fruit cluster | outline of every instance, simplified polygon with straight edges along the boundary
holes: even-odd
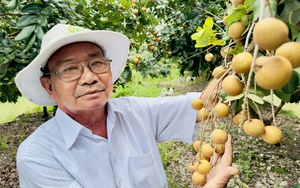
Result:
[[[273,123],[266,124],[262,116],[259,106],[264,102],[261,95],[256,94],[260,91],[268,92],[272,97],[275,90],[281,90],[285,85],[289,83],[292,77],[294,69],[300,67],[300,43],[289,39],[289,28],[285,22],[275,16],[265,17],[261,14],[259,18],[252,23],[248,22],[248,26],[241,20],[236,21],[227,26],[227,33],[232,40],[230,44],[222,49],[221,54],[223,58],[222,64],[213,70],[212,75],[217,81],[209,95],[208,99],[204,101],[200,98],[194,99],[191,104],[194,109],[198,111],[197,122],[200,122],[200,139],[194,143],[194,148],[197,153],[194,161],[189,164],[189,170],[192,174],[192,181],[197,187],[205,184],[206,175],[209,173],[212,164],[209,162],[214,152],[222,154],[225,148],[224,144],[227,140],[227,133],[232,124],[238,125],[248,135],[252,137],[259,137],[268,144],[277,144],[281,142],[283,136],[281,131],[276,124],[274,107],[271,101]],[[209,141],[203,139],[205,127],[209,124],[211,128],[211,133]],[[234,53],[229,52],[237,45],[243,46],[243,51]],[[205,56],[205,60],[209,62],[214,60],[214,55],[208,52]],[[236,7],[243,3],[243,1],[234,1],[233,6]],[[250,112],[254,110],[258,117],[251,117]],[[240,108],[236,108],[234,102],[238,102]]]

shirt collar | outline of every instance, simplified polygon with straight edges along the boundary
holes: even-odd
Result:
[[[86,128],[74,120],[58,108],[55,114],[55,119],[60,129],[65,142],[68,149],[70,149],[75,142],[78,137],[80,133],[87,135],[92,134],[91,131]],[[114,99],[110,99],[108,102],[108,108],[107,113],[108,111],[107,120],[107,129],[108,139],[109,139],[113,128],[115,124],[115,113],[122,113],[121,109],[119,107],[115,102],[110,102],[115,100]]]
[[[62,112],[58,107],[55,115],[55,119],[61,131],[63,137],[65,141],[66,145],[69,150],[72,145],[73,145],[82,129],[84,128],[82,125],[75,121],[73,119],[63,112]]]

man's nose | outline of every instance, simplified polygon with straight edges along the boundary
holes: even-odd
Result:
[[[99,81],[99,79],[98,75],[93,72],[90,68],[86,66],[86,67],[83,68],[83,72],[80,78],[80,80],[82,83],[83,84],[91,84],[95,83]]]

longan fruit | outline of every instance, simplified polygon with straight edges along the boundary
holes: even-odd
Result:
[[[265,50],[275,50],[280,46],[287,41],[289,33],[289,30],[286,24],[281,20],[277,18],[272,17],[268,17],[261,20],[254,26],[253,33],[253,39],[256,44],[261,48]]]
[[[201,174],[196,171],[192,174],[192,180],[193,184],[197,186],[201,185],[204,180],[205,180],[205,176]]]
[[[262,136],[260,135],[264,134],[265,130],[265,125],[261,120],[257,119],[249,119],[251,120],[247,120],[243,125],[243,128],[246,134],[251,136],[253,137]]]
[[[196,171],[200,174],[204,175],[208,174],[211,168],[210,162],[206,160],[200,160],[198,166],[197,164]]]
[[[211,138],[214,143],[219,144],[225,144],[226,140],[227,142],[228,136],[228,135],[224,130],[220,129],[215,129],[211,134]]]
[[[209,112],[206,108],[202,108],[198,111],[197,120],[195,121],[199,122],[203,120],[207,120],[209,116]]]
[[[200,110],[204,105],[204,101],[202,99],[198,98],[194,99],[193,99],[191,103],[192,108],[196,110]]]
[[[215,105],[214,109],[214,113],[217,117],[222,118],[223,118],[227,117],[230,113],[230,108],[228,107],[229,106],[223,103],[217,103],[219,104]]]
[[[210,158],[213,154],[214,150],[212,146],[210,144],[206,143],[202,143],[201,148],[201,154],[204,154],[202,155],[208,158]]]
[[[269,144],[275,144],[279,143],[282,139],[282,131],[278,128],[276,126],[270,125],[271,126],[266,126],[265,129],[265,133],[262,135],[261,136],[264,141]]]

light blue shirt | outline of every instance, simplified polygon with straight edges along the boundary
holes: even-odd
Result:
[[[157,142],[173,139],[191,143],[197,138],[197,127],[195,123],[197,111],[191,108],[191,100],[200,96],[200,93],[188,93],[187,95],[174,97],[143,98],[133,97],[127,97],[114,99],[110,99],[108,103],[107,129],[108,133],[108,139],[92,134],[92,132],[72,119],[58,108],[55,117],[54,117],[42,125],[22,143],[19,147],[17,155],[17,167],[19,174],[21,188],[36,188],[41,187],[62,188],[66,187],[77,188],[112,188],[116,187],[133,188],[163,188],[168,187],[165,173],[157,146]]]

